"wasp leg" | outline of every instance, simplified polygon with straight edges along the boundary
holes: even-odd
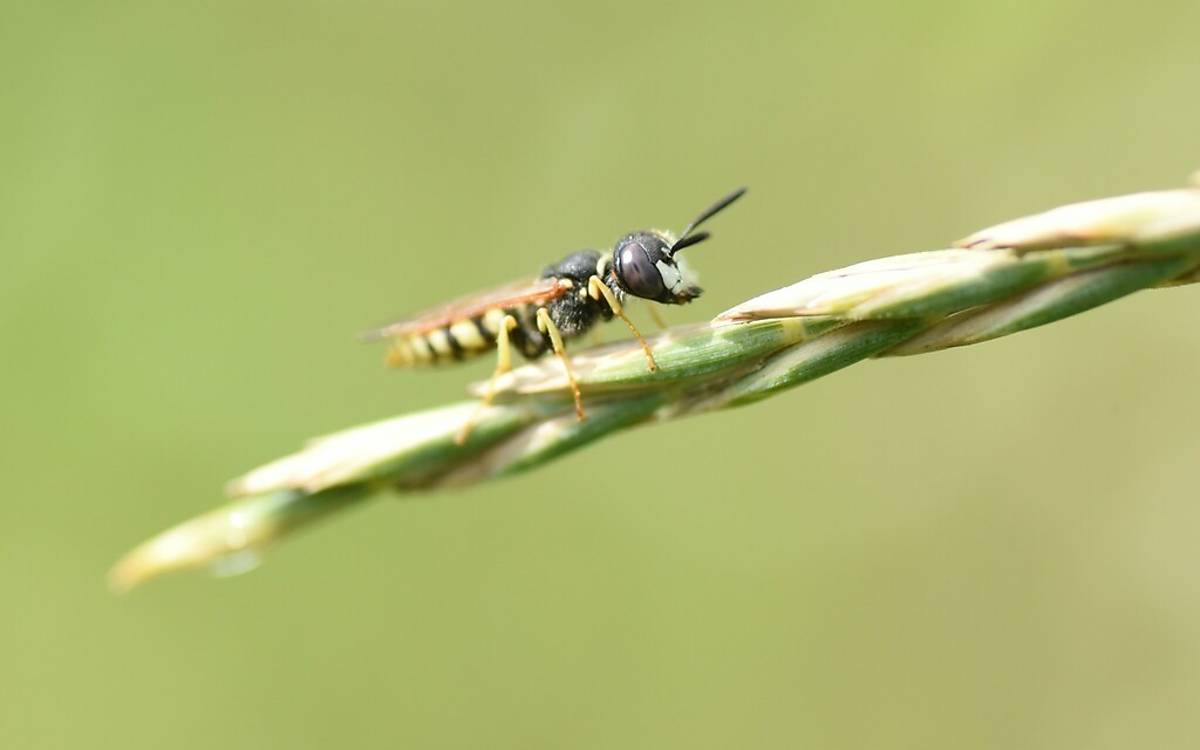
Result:
[[[666,330],[668,326],[653,303],[647,303],[647,309],[651,317],[660,330]]]
[[[649,346],[632,321],[626,316],[620,303],[610,288],[597,276],[593,274],[588,283],[588,294],[598,301],[603,297],[606,301],[614,315],[618,316],[627,326],[639,342],[645,353],[649,370],[654,373],[658,368]]]
[[[537,324],[540,331],[549,335],[554,353],[562,362],[573,397],[576,414],[579,421],[583,421],[586,417],[582,406],[581,393],[568,359],[560,332],[550,317],[546,308],[542,307],[537,310]]]
[[[512,315],[506,315],[501,322],[497,332],[497,362],[496,367],[489,381],[484,395],[471,416],[456,435],[455,440],[456,444],[463,445],[469,437],[472,430],[482,411],[490,405],[494,397],[496,381],[503,374],[512,369],[511,346],[508,332],[517,326],[517,321]]]

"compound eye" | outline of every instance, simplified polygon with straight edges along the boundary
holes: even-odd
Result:
[[[653,299],[661,298],[666,292],[661,274],[643,245],[636,241],[632,241],[622,247],[617,254],[616,270],[619,280],[629,293],[642,298]]]

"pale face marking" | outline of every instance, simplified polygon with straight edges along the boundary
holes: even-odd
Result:
[[[678,290],[682,282],[682,275],[675,266],[660,259],[656,264],[664,284],[668,290],[674,293]]]

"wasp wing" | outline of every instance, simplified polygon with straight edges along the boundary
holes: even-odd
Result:
[[[567,292],[568,287],[552,277],[533,280],[523,280],[492,289],[465,296],[445,304],[363,333],[361,338],[370,341],[423,333],[463,320],[478,317],[493,309],[507,309],[527,304],[539,304],[558,298]]]

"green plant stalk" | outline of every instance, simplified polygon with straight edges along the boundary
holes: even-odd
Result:
[[[476,400],[382,421],[313,440],[299,452],[253,471],[228,485],[234,502],[171,529],[132,551],[114,567],[109,581],[121,591],[167,571],[217,564],[238,568],[248,555],[306,525],[387,489],[410,492],[462,486],[535,468],[595,440],[638,425],[749,404],[871,357],[910,355],[982,342],[1063,319],[1142,289],[1193,282],[1200,271],[1200,188],[1133,195],[1066,207],[994,227],[966,238],[964,247],[881,258],[819,275],[740,304],[709,323],[674,328],[650,340],[660,369],[649,373],[639,345],[626,341],[575,352],[571,358],[588,408],[588,420],[577,421],[562,367],[552,357],[514,370],[498,380],[495,404],[477,412]],[[475,413],[475,428],[465,446],[454,443],[461,425]]]

